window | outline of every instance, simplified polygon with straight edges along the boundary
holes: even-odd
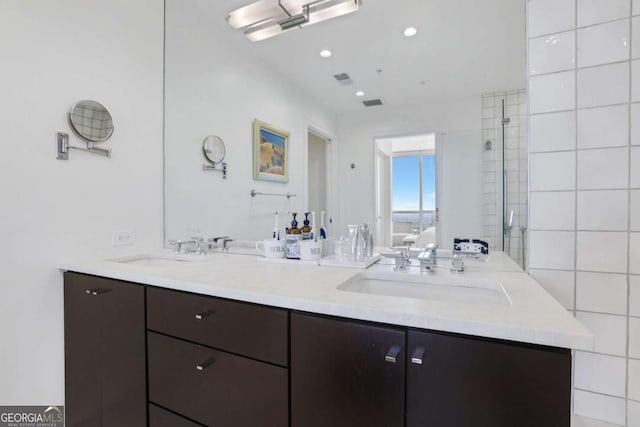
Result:
[[[394,154],[392,161],[392,204],[394,232],[404,232],[418,234],[435,224],[436,195],[436,169],[435,152],[412,152],[410,153]]]

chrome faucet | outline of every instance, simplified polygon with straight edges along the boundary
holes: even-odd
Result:
[[[226,239],[229,239],[229,236],[218,236],[220,237],[215,237],[207,239],[207,250],[212,251],[210,250],[214,250],[218,248],[218,241],[222,240],[223,242],[223,249],[227,250],[226,245]]]
[[[192,252],[196,249],[193,247],[198,245],[198,241],[194,239],[190,239],[188,240],[170,240],[168,243],[174,247],[174,253],[179,254],[187,254]]]
[[[407,266],[411,266],[411,259],[408,250],[406,253],[403,249],[398,252],[393,252],[385,253],[381,254],[385,257],[394,259],[394,270],[403,270]]]
[[[438,245],[434,243],[430,243],[425,247],[424,251],[419,254],[417,258],[420,262],[420,270],[424,272],[434,272],[437,265],[437,247]]]

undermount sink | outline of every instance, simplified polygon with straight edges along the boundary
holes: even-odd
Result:
[[[502,284],[498,281],[463,277],[445,273],[425,274],[381,273],[364,272],[360,273],[338,286],[337,290],[365,294],[405,298],[461,304],[504,306],[511,305],[511,300]]]
[[[128,264],[151,267],[166,267],[179,265],[184,263],[195,262],[199,261],[200,259],[193,256],[181,255],[176,254],[174,255],[139,255],[120,258],[112,259],[111,261]]]

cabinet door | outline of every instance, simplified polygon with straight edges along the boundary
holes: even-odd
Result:
[[[71,273],[64,273],[64,330],[65,352],[65,422],[68,427],[95,425],[101,425],[101,375],[100,362],[101,358],[100,321],[100,311],[98,299],[86,293],[86,289],[91,289],[95,286],[88,282],[86,277]]]
[[[100,425],[104,427],[113,426],[121,427],[146,425],[146,369],[144,297],[145,291],[144,286],[103,278],[65,272],[65,385],[66,426]]]
[[[499,341],[419,331],[408,331],[407,398],[407,427],[471,426],[476,427],[522,427],[557,426],[570,427],[571,357],[569,351],[544,347],[520,345]]]
[[[401,329],[369,325],[357,322],[293,313],[291,317],[291,402],[293,427],[400,427],[404,426],[405,332]]]

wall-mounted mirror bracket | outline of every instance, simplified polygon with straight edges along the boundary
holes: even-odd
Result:
[[[100,155],[107,157],[111,157],[111,149],[94,148],[92,143],[87,143],[87,148],[81,147],[73,146],[69,144],[69,136],[67,133],[59,132],[56,135],[56,141],[58,153],[57,158],[59,160],[69,160],[69,150],[73,149],[87,152]]]
[[[223,179],[227,179],[227,164],[226,162],[222,162],[220,163],[213,163],[213,165],[203,165],[202,167],[203,171],[218,171],[222,172],[222,177]],[[220,165],[220,167],[217,166]]]

